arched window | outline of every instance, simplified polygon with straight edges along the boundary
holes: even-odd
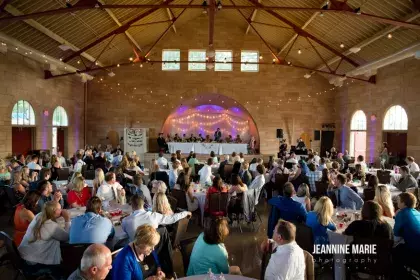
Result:
[[[33,109],[31,105],[27,101],[23,100],[19,100],[14,106],[12,110],[11,119],[11,124],[14,125],[35,125],[35,114]]]
[[[68,126],[68,119],[67,114],[64,108],[60,106],[59,106],[54,110],[53,117],[53,121],[52,119],[53,125],[54,126],[59,126],[61,127]]]
[[[357,110],[353,115],[351,122],[351,130],[354,131],[362,131],[367,129],[367,121],[365,113],[361,110]]]
[[[402,106],[398,105],[395,105],[388,109],[388,110],[385,115],[383,125],[383,130],[397,130],[399,131],[404,130],[408,130],[408,118],[405,110]]]

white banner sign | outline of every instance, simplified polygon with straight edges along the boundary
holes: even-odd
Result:
[[[148,152],[148,146],[147,129],[143,128],[138,129],[136,128],[125,128],[124,135],[124,151],[127,152],[136,151],[137,154],[143,154]]]

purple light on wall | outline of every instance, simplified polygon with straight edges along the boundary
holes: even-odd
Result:
[[[186,106],[182,106],[178,107],[178,108],[176,112],[179,114],[181,114],[188,110],[188,107]]]
[[[342,123],[341,124],[342,128],[341,137],[341,150],[343,153],[346,149],[346,137],[347,133],[346,128],[346,124],[344,123],[346,123],[344,119],[342,119]]]
[[[370,163],[374,162],[375,154],[375,145],[376,127],[376,118],[371,118],[371,130],[369,138],[369,163]]]
[[[42,117],[42,149],[47,149],[48,133],[47,128],[48,130],[48,114],[43,114]]]

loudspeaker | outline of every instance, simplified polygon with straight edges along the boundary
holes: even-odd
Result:
[[[277,133],[276,136],[277,134],[277,139],[282,139],[283,137],[283,129],[277,129]]]
[[[320,139],[320,131],[319,130],[315,130],[314,133],[314,139],[315,141],[319,141]]]

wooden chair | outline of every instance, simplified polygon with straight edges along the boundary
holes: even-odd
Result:
[[[61,268],[67,277],[80,266],[80,261],[82,258],[84,251],[92,244],[76,244],[62,243],[61,242],[60,247],[62,258],[62,264]]]
[[[209,199],[209,207],[208,209],[211,217],[215,213],[219,213],[215,216],[226,216],[227,212],[228,202],[228,194],[227,192],[225,193],[216,193],[210,194]]]
[[[82,172],[84,178],[87,180],[94,180],[95,178],[95,170],[85,170],[83,174]]]
[[[16,269],[16,275],[14,279],[19,279],[19,276],[23,276],[24,280],[26,277],[24,276],[26,276],[23,271],[23,261],[15,244],[11,237],[6,233],[2,231],[0,231],[0,240],[4,242],[4,246],[6,250],[7,262],[1,262],[0,267],[10,264],[15,271]]]
[[[318,197],[318,198],[323,196],[327,196],[328,184],[329,183],[318,181],[315,182],[316,190],[316,197]]]
[[[391,174],[390,176],[391,171],[387,170],[378,170],[377,172],[377,176],[380,184],[389,184],[391,179]]]
[[[314,280],[315,278],[314,263],[314,259],[313,257],[308,251],[304,250],[305,264],[305,280]]]
[[[337,197],[335,192],[331,192],[333,193],[328,194],[328,196],[331,200],[334,206],[335,209],[338,205],[338,202]]]
[[[186,194],[185,192],[181,190],[173,189],[171,192],[171,196],[172,196],[177,199],[177,209],[188,210],[188,207],[186,198]],[[174,211],[176,210],[174,209],[173,209]]]
[[[189,222],[189,220],[188,218],[184,218],[180,220],[179,220],[176,225],[175,231],[173,235],[172,246],[174,249],[180,246],[180,241],[185,235],[186,234]]]
[[[273,243],[270,242],[268,248],[267,252],[264,252],[262,256],[261,268],[260,275],[260,279],[263,280],[265,279],[265,272],[268,265],[269,261],[270,260],[273,248]]]
[[[169,177],[167,173],[168,172],[162,171],[158,171],[156,172],[155,173],[155,179],[158,180],[165,182],[166,186],[169,186]]]
[[[167,195],[168,200],[173,212],[175,212],[178,206],[178,202],[176,198],[170,195]]]
[[[276,174],[275,177],[274,190],[278,191],[279,195],[283,195],[283,189],[284,185],[288,182],[289,175],[287,174]]]
[[[224,178],[222,178],[225,182],[229,183],[230,181],[231,176],[233,169],[233,165],[231,164],[226,164],[225,166],[224,164],[224,168],[223,172]]]
[[[364,201],[366,201],[373,200],[375,197],[375,189],[371,188],[365,188],[363,191],[363,197]]]
[[[295,222],[297,223],[294,223],[296,227],[296,236],[295,240],[298,245],[304,250],[309,251],[307,252],[312,252],[314,247],[314,243],[313,239],[312,228],[303,223]]]
[[[182,257],[184,272],[185,276],[187,273],[190,261],[190,257],[197,237],[193,237],[191,238],[185,239],[180,241],[179,246],[180,244],[180,250]]]

